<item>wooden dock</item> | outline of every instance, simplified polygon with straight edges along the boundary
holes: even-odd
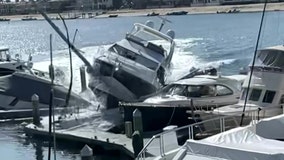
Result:
[[[134,159],[134,151],[132,145],[132,138],[127,138],[125,134],[116,134],[97,130],[88,125],[89,126],[83,126],[62,130],[57,130],[55,135],[58,143],[63,142],[63,143],[67,141],[73,143],[85,145],[86,144],[92,147],[99,147],[107,151],[118,151],[123,154],[133,159]],[[48,140],[49,135],[47,127],[38,127],[32,124],[28,124],[24,129],[24,133],[25,132],[27,136],[31,136]],[[147,155],[147,159],[152,159],[156,156],[160,155],[159,142],[158,140],[155,140],[148,149]],[[173,148],[177,148],[177,146],[168,144],[169,149]],[[149,138],[144,138],[144,145],[151,139]]]
[[[131,138],[127,138],[124,134],[116,134],[108,132],[101,131],[97,129],[93,128],[95,126],[87,125],[81,125],[83,126],[78,126],[73,128],[58,130],[56,130],[56,134],[55,135],[57,140],[62,141],[68,141],[76,143],[86,144],[90,146],[97,146],[102,148],[105,150],[120,151],[120,152],[125,154],[132,158],[134,158],[133,150],[132,145],[132,140]],[[38,127],[33,124],[28,124],[24,129],[24,131],[28,136],[39,137],[47,139],[49,138],[48,127],[46,126]]]
[[[134,154],[134,150],[132,144],[132,138],[128,138],[125,134],[117,134],[109,132],[103,131],[97,128],[97,124],[87,123],[82,123],[79,125],[65,129],[57,129],[55,134],[57,143],[63,143],[68,142],[72,143],[81,144],[80,146],[87,145],[93,148],[97,147],[107,151],[117,151],[130,158],[133,159],[135,158]],[[49,136],[48,131],[48,124],[43,124],[39,127],[33,124],[29,124],[23,128],[27,136],[31,136],[35,138],[40,138],[48,141]],[[159,140],[154,140],[148,148],[147,153],[147,159],[152,159],[155,157],[160,155],[160,144]],[[165,144],[167,149],[172,149],[178,147],[177,143],[171,139],[167,139]],[[155,133],[145,133],[143,140],[145,145],[151,138]]]

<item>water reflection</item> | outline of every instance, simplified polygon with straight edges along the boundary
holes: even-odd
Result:
[[[36,160],[43,160],[43,156],[44,158],[43,153],[43,142],[39,141],[37,141],[34,146],[35,148],[35,150]]]

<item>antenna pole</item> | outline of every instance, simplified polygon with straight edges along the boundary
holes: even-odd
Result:
[[[255,49],[252,63],[251,70],[249,78],[248,87],[246,93],[244,105],[241,118],[240,126],[242,126],[244,117],[245,116],[245,112],[248,96],[250,86],[253,72],[254,68],[255,62],[256,57],[259,43],[260,37],[262,30],[263,23],[266,9],[267,4],[267,0],[265,0],[264,8],[263,9],[262,14],[261,21],[258,34],[256,45]]]

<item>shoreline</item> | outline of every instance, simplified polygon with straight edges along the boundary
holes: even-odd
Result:
[[[241,11],[237,13],[241,13],[262,12],[263,10],[264,3],[256,3],[258,4],[254,4],[232,5],[228,5],[206,6],[187,7],[169,8],[163,8],[141,9],[140,10],[134,9],[127,9],[112,11],[106,11],[106,13],[105,14],[101,14],[97,16],[94,16],[94,18],[108,18],[110,14],[111,15],[117,15],[118,17],[135,16],[147,16],[147,14],[152,13],[157,13],[161,16],[165,15],[170,12],[175,12],[184,11],[188,12],[188,15],[203,14],[216,14],[218,10],[218,12],[227,11],[235,9]],[[28,15],[14,15],[0,16],[0,18],[7,18],[11,20],[12,21],[16,20],[20,20],[26,16],[31,16],[35,18],[37,18],[37,20],[43,20],[44,18],[39,14],[30,14]],[[268,3],[267,6],[266,11],[284,11],[284,2],[280,2],[282,3]],[[50,17],[58,17],[58,14],[52,13],[47,15]],[[67,17],[68,13],[61,13],[63,17]],[[80,14],[84,12],[82,12],[77,12],[77,14]],[[97,13],[94,10],[93,14]],[[69,12],[74,15],[74,12]],[[78,18],[81,19],[83,18]]]

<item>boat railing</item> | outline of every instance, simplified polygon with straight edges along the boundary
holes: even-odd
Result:
[[[161,133],[155,135],[147,142],[143,148],[139,153],[136,158],[136,160],[145,160],[147,156],[146,156],[148,152],[150,152],[150,145],[155,146],[151,148],[156,149],[156,153],[160,154],[155,156],[164,157],[170,151],[176,150],[182,146],[185,143],[187,139],[191,139],[196,140],[204,138],[220,133],[224,132],[228,130],[239,126],[243,112],[239,112],[234,114],[230,115],[223,116],[217,115],[217,117],[205,120],[185,126],[165,131]],[[246,111],[244,115],[243,125],[256,124],[261,118],[265,118],[260,116],[260,110],[269,110],[269,108],[263,108],[261,109],[259,108],[254,110]],[[180,145],[176,145],[174,149],[172,145],[165,145],[165,138],[167,143],[173,140],[164,137],[169,134],[175,134],[177,139],[180,136],[176,136],[180,133],[187,134],[184,138],[183,136],[184,142]],[[156,147],[158,143],[158,148]]]

